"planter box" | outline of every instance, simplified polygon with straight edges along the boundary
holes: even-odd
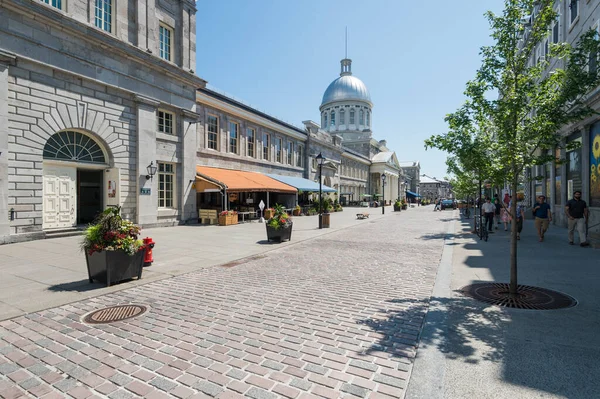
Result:
[[[138,251],[134,256],[129,256],[124,251],[109,251],[95,252],[91,255],[87,252],[85,253],[89,279],[91,284],[94,280],[105,283],[107,287],[115,283],[135,277],[141,279],[143,267],[144,257],[146,250]]]
[[[266,209],[265,211],[264,209],[264,218],[268,220],[269,219],[271,219],[274,215],[275,211],[274,210],[270,210]]]
[[[277,229],[271,227],[266,224],[267,238],[269,242],[272,240],[284,241],[285,240],[291,240],[291,236],[293,223],[290,223],[289,226]]]
[[[407,205],[405,204],[406,205],[402,205],[401,208],[402,210],[406,210],[407,209]]]
[[[329,213],[325,213],[323,214],[322,215],[322,227],[325,228],[330,228],[330,215]]]
[[[399,212],[397,211],[401,211],[401,206],[394,205],[394,211]]]
[[[234,224],[238,224],[238,215],[236,214],[234,215],[227,215],[219,216],[218,220],[220,226],[225,226]]]

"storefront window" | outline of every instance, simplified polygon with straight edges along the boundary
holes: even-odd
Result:
[[[578,147],[567,152],[566,158],[567,162],[567,174],[566,178],[567,186],[567,198],[572,200],[574,191],[582,191],[582,151],[581,147],[582,141],[581,133],[577,133],[569,139],[569,144],[577,146]]]
[[[590,172],[590,207],[600,207],[600,123],[595,123],[592,127],[590,134],[590,166],[589,164]]]
[[[561,205],[561,184],[562,186],[561,179],[561,174],[562,164],[560,163],[560,159],[561,149],[557,148],[555,151],[555,157],[557,161],[555,164],[555,190],[554,201],[555,205]]]

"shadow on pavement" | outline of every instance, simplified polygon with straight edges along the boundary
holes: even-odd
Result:
[[[90,283],[88,279],[66,283],[52,285],[47,288],[49,291],[60,292],[70,292],[74,291],[79,292],[85,292],[103,288],[107,287],[103,284],[97,283]]]

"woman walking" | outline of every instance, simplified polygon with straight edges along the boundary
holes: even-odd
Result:
[[[501,211],[501,219],[504,225],[504,230],[507,231],[508,231],[508,224],[510,220],[509,215],[509,210],[505,207],[503,207]]]

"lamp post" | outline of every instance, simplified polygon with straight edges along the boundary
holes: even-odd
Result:
[[[322,229],[322,166],[324,162],[325,158],[323,157],[321,153],[320,152],[316,158],[319,169],[319,229]]]
[[[385,214],[385,189],[386,175],[384,174],[383,173],[381,177],[382,181],[382,191],[383,201],[382,210],[382,214]]]

